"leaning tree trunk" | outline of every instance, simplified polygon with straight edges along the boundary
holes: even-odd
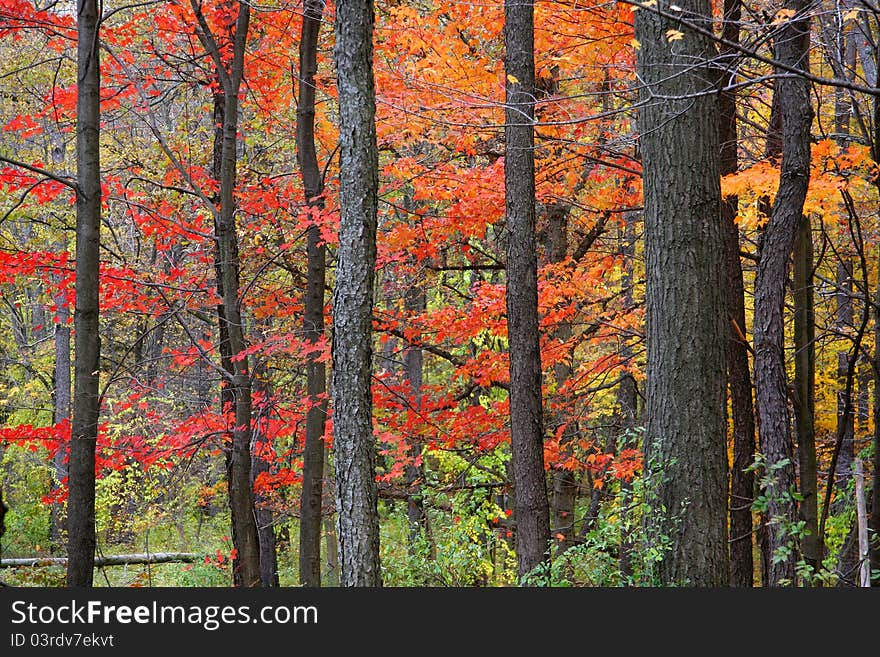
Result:
[[[730,513],[730,541],[731,585],[737,587],[752,587],[754,579],[752,505],[754,497],[754,473],[749,467],[754,462],[755,444],[755,425],[746,326],[743,275],[740,253],[739,231],[736,222],[738,199],[734,196],[724,200],[721,207],[722,229],[726,267],[726,302],[729,325],[727,344],[727,371],[733,429],[733,464],[731,474]],[[736,173],[738,168],[738,142],[735,92],[727,91],[719,95],[720,131],[720,173],[724,175]],[[723,35],[730,44],[738,44],[740,39],[741,0],[725,0]],[[725,64],[728,68],[721,79],[725,85],[732,83],[733,58],[738,57],[735,46],[722,46],[721,54],[726,57]]]
[[[371,376],[372,372],[372,306],[376,255],[378,160],[375,120],[375,97],[372,61],[372,39],[374,16],[372,0],[338,0],[336,16],[336,56],[340,134],[340,221],[337,277],[333,301],[332,384],[334,450],[337,481],[337,504],[342,586],[381,586],[374,440],[372,428]]]
[[[99,410],[99,371],[100,349],[99,326],[99,255],[101,211],[100,158],[100,132],[99,5],[96,0],[79,0],[77,7],[77,117],[76,271],[74,327],[75,333],[74,393],[69,468],[67,585],[74,587],[92,587],[96,539],[95,514],[95,456]]]
[[[729,582],[725,405],[725,340],[728,334],[725,318],[723,241],[721,230],[719,115],[715,93],[716,75],[704,64],[716,56],[711,40],[647,9],[636,16],[636,36],[641,45],[637,55],[637,70],[643,83],[639,110],[645,205],[646,306],[647,336],[647,421],[645,441],[646,468],[661,467],[652,512],[652,540],[659,541],[658,532],[670,540],[670,551],[660,564],[659,577],[664,584],[689,584],[693,586],[723,586]],[[711,7],[708,0],[678,2],[684,13],[711,30]],[[666,40],[670,30],[683,30],[683,37],[672,44]]]
[[[510,411],[511,445],[515,493],[516,550],[519,576],[523,577],[549,557],[549,509],[544,468],[540,345],[538,327],[537,260],[535,225],[534,127],[535,91],[534,40],[534,6],[519,0],[505,0],[505,24],[504,28],[506,87],[505,131],[505,185],[506,219],[509,234],[506,287],[510,365]]]
[[[784,355],[784,303],[788,266],[801,218],[809,180],[811,107],[808,81],[794,76],[777,78],[774,101],[779,103],[783,143],[779,186],[765,233],[755,282],[755,368],[760,444],[770,481],[763,492],[768,501],[768,548],[771,556],[767,581],[770,586],[778,586],[782,580],[795,582],[795,564],[790,528],[796,520],[796,506],[792,494],[795,484],[792,443]],[[789,0],[785,7],[797,13],[794,18],[781,24],[776,33],[774,48],[776,59],[787,67],[808,71],[809,18],[803,15],[808,4],[803,0]],[[783,552],[787,548],[792,549],[788,556]]]
[[[323,442],[327,412],[326,385],[326,370],[319,354],[313,352],[309,355],[306,368],[306,385],[308,400],[301,500],[299,555],[300,581],[303,586],[319,587],[321,583],[320,551],[322,513],[324,446]],[[307,0],[303,17],[299,54],[298,99],[296,133],[297,153],[307,206],[317,211],[323,208],[323,180],[318,165],[314,134],[315,112],[315,77],[317,70],[318,39],[324,8],[324,0]],[[304,303],[304,338],[313,345],[318,345],[324,333],[326,250],[317,225],[310,225],[307,232],[307,286]]]

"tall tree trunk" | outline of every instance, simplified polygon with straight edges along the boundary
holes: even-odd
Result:
[[[313,353],[307,361],[306,384],[309,406],[307,413],[301,501],[299,557],[300,581],[303,586],[319,587],[321,583],[321,529],[323,488],[324,438],[327,409],[325,366],[319,354]],[[299,50],[298,99],[296,133],[297,154],[307,205],[316,210],[323,208],[323,181],[318,165],[314,133],[315,111],[315,77],[317,70],[317,56],[318,40],[324,8],[324,0],[306,0]],[[313,225],[308,228],[307,241],[307,285],[304,303],[304,335],[306,340],[316,346],[323,337],[324,324],[326,249],[321,239],[319,226]]]
[[[755,426],[751,376],[747,343],[745,339],[746,322],[742,265],[740,259],[739,231],[736,222],[738,199],[734,196],[723,200],[721,208],[722,232],[726,266],[726,302],[729,325],[727,344],[727,371],[733,429],[733,465],[731,475],[730,512],[730,543],[731,585],[737,587],[752,587],[754,581],[752,507],[754,495],[754,473],[748,468],[753,464],[755,449]],[[738,168],[738,142],[735,92],[727,91],[719,95],[720,133],[720,174],[725,175],[736,173]],[[741,0],[725,0],[723,36],[729,44],[738,44],[740,39]],[[722,46],[721,53],[728,69],[723,72],[723,85],[731,84],[733,60],[738,55],[732,46]]]
[[[214,265],[217,295],[221,302],[215,307],[218,321],[218,349],[221,367],[224,374],[220,381],[220,408],[224,421],[223,446],[227,484],[227,488],[231,491],[233,430],[235,423],[234,407],[235,403],[232,381],[234,370],[224,298],[223,260],[220,248],[220,230],[219,213],[214,214]],[[222,174],[223,135],[225,122],[225,96],[221,91],[214,94],[213,110],[214,131],[212,176],[219,182]],[[232,560],[233,572],[233,584],[238,587],[242,586],[241,579],[240,556],[237,551]],[[216,204],[220,203],[219,190],[211,200]]]
[[[873,475],[871,497],[871,512],[868,527],[872,530],[871,557],[872,572],[880,572],[880,284],[878,284],[875,302],[874,359],[873,365],[874,379],[874,398],[873,417],[874,421],[873,440]],[[880,98],[875,97],[875,127],[880,132],[880,126],[876,122],[880,115]],[[872,579],[872,586],[880,586],[880,579]],[[876,262],[880,263],[880,248],[878,249]],[[880,149],[880,143],[875,143],[875,149]],[[879,159],[875,156],[875,162]]]
[[[848,385],[850,354],[846,348],[837,353],[837,433],[841,438],[841,443],[834,473],[834,485],[837,493],[831,510],[835,513],[842,513],[847,507],[847,488],[853,476],[853,467],[855,456],[854,442],[855,424],[855,415],[852,411],[852,385]],[[853,281],[853,264],[851,259],[841,255],[842,259],[838,264],[836,274],[837,292],[835,296],[837,304],[836,330],[842,335],[848,335],[853,327],[853,305],[852,301]],[[858,542],[857,528],[854,522],[850,527],[850,531],[840,550],[838,557],[837,572],[841,575],[838,581],[838,586],[858,586]]]
[[[55,298],[57,309],[57,323],[55,329],[54,349],[55,353],[53,410],[53,422],[57,424],[70,419],[71,405],[71,374],[70,369],[71,349],[71,332],[68,324],[69,310],[60,293]],[[50,539],[51,553],[55,554],[64,550],[63,539],[63,528],[65,523],[63,502],[56,502],[51,505],[50,530]],[[54,489],[68,476],[68,445],[60,445],[53,459]]]
[[[843,349],[837,353],[837,375],[838,381],[837,404],[837,414],[838,432],[842,437],[842,443],[834,475],[838,496],[834,505],[836,513],[840,511],[846,488],[852,476],[852,467],[854,459],[854,413],[846,413],[847,406],[851,404],[845,383],[849,367],[849,349]],[[836,280],[837,290],[835,297],[837,308],[835,328],[840,335],[846,335],[853,327],[853,306],[852,302],[853,282],[853,265],[852,260],[844,256],[836,268]]]
[[[636,15],[636,37],[642,46],[637,54],[637,71],[643,82],[639,115],[645,202],[646,305],[647,337],[647,423],[645,441],[646,467],[662,464],[650,529],[671,539],[671,551],[660,564],[659,575],[664,584],[688,583],[693,586],[723,586],[729,583],[725,409],[725,368],[724,265],[720,213],[720,168],[719,119],[716,94],[704,92],[714,89],[718,78],[707,66],[694,66],[695,62],[711,62],[716,54],[711,40],[645,9]],[[709,0],[678,2],[684,14],[709,27],[712,15]],[[684,29],[684,37],[670,47],[666,31]]]
[[[535,220],[534,120],[535,98],[534,32],[534,5],[516,0],[505,0],[505,24],[504,28],[506,87],[505,132],[505,186],[506,220],[509,233],[506,288],[510,363],[510,411],[511,445],[515,492],[516,550],[519,576],[523,577],[548,558],[550,526],[543,456],[543,434],[540,345],[538,327],[537,260]]]
[[[232,524],[232,538],[236,556],[233,562],[233,577],[235,586],[252,587],[261,586],[259,537],[254,515],[254,500],[251,479],[252,398],[249,365],[247,357],[237,357],[246,349],[242,308],[239,296],[240,272],[237,229],[235,221],[236,205],[235,191],[237,162],[239,93],[244,71],[244,60],[249,28],[250,4],[238,2],[238,14],[228,34],[232,42],[232,60],[228,69],[221,56],[219,47],[196,0],[191,0],[191,5],[199,23],[197,34],[212,60],[223,91],[222,106],[215,100],[215,119],[219,110],[222,115],[222,137],[219,164],[219,206],[215,213],[216,267],[218,274],[217,290],[221,292],[222,310],[220,321],[220,340],[228,344],[229,361],[227,372],[228,389],[221,399],[227,412],[226,400],[230,399],[233,420],[231,448],[227,458],[228,493]],[[215,133],[215,169],[217,164],[216,139]]]
[[[96,538],[95,513],[95,456],[99,410],[100,339],[99,334],[99,281],[101,204],[100,165],[100,120],[99,3],[95,0],[77,0],[77,133],[76,137],[77,171],[76,220],[75,346],[73,414],[69,465],[68,530],[68,552],[67,585],[73,587],[92,587]]]
[[[372,357],[372,309],[376,252],[378,165],[375,119],[375,97],[372,61],[372,39],[374,16],[372,0],[338,0],[336,17],[336,56],[340,133],[340,222],[337,276],[333,303],[332,382],[334,450],[337,482],[337,504],[342,586],[381,586],[381,576],[371,389]]]
[[[805,524],[806,533],[801,540],[800,549],[805,562],[815,570],[819,567],[821,551],[818,533],[818,498],[817,465],[814,424],[815,410],[815,317],[813,295],[813,246],[809,216],[802,216],[797,232],[793,255],[795,376],[794,386],[795,396],[795,416],[800,483],[799,491],[803,499],[799,503],[799,517]]]
[[[795,484],[792,443],[784,357],[784,301],[788,265],[801,219],[809,179],[811,107],[809,93],[809,81],[791,76],[777,78],[774,101],[779,103],[783,141],[780,180],[770,219],[765,231],[755,285],[755,366],[760,444],[771,483],[763,490],[768,502],[768,545],[771,556],[769,567],[769,585],[778,586],[781,580],[795,581],[794,553],[784,558],[780,550],[791,546],[790,526],[796,519],[795,503],[791,496]],[[807,4],[804,0],[789,0],[785,7],[796,12],[795,18],[782,23],[775,36],[774,50],[776,59],[790,68],[808,71],[809,18],[803,15]]]

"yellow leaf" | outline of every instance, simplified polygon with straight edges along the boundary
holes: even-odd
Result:
[[[636,39],[634,38],[630,41],[633,46],[635,50],[640,50],[641,46],[640,42]]]
[[[860,13],[858,9],[854,9],[845,13],[843,17],[843,21],[857,20],[859,13]]]
[[[671,30],[667,30],[666,35],[667,41],[671,42],[683,39],[684,33],[680,31],[673,29],[669,29]]]
[[[771,25],[778,25],[791,19],[795,14],[795,10],[786,8],[778,11]]]
[[[519,79],[513,75],[508,73],[507,78],[507,79],[510,83],[514,84],[518,84],[519,83]]]

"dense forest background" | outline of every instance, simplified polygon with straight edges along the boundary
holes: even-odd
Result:
[[[9,584],[39,586],[378,586],[857,586],[880,582],[880,221],[880,8],[868,0],[759,2],[698,0],[487,2],[152,0],[133,2],[0,0],[0,486],[6,507],[0,577]]]

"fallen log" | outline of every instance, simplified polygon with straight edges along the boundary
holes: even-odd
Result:
[[[170,563],[189,563],[204,560],[204,554],[177,552],[160,552],[156,553],[142,553],[95,556],[95,567],[107,566]],[[0,568],[17,567],[58,565],[65,566],[67,562],[67,557],[28,557],[26,558],[5,558],[0,561]]]

